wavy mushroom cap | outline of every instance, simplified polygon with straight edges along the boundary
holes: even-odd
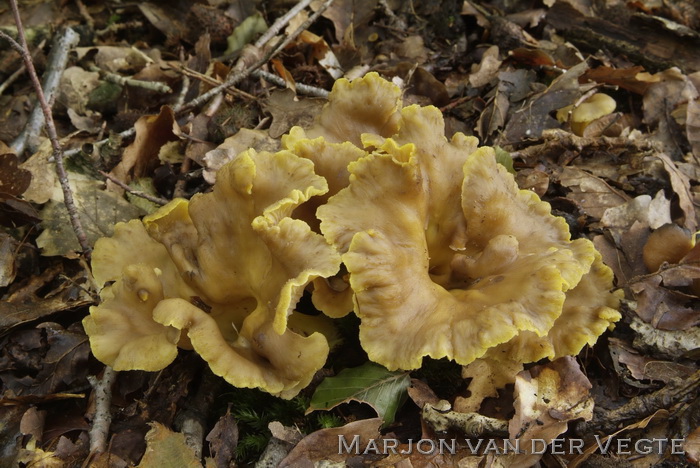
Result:
[[[444,137],[442,117],[436,108],[404,108],[397,140],[366,135],[362,139],[378,150],[350,165],[350,184],[318,209],[322,232],[342,253],[354,295],[355,311],[361,319],[360,338],[369,358],[391,369],[411,369],[419,367],[424,356],[455,359],[460,364],[469,364],[491,349],[529,333],[536,337],[546,337],[562,313],[570,290],[578,285],[596,260],[596,251],[589,240],[571,241],[565,220],[551,215],[550,207],[531,192],[519,190],[512,175],[496,162],[491,148],[477,148],[473,139],[458,135],[448,142]],[[603,296],[612,285],[608,268],[596,264],[594,286]],[[526,353],[514,346],[506,349],[504,359],[525,360],[541,351]],[[599,334],[597,323],[581,336],[578,342]],[[615,314],[599,312],[606,328]],[[584,303],[580,308],[589,313],[594,307]],[[411,138],[415,143],[399,144]]]
[[[324,365],[329,346],[321,332],[302,336],[288,328],[288,318],[307,284],[315,278],[332,276],[339,269],[340,255],[303,221],[289,217],[294,209],[314,195],[327,191],[325,180],[313,172],[313,163],[285,151],[273,154],[248,150],[221,169],[213,192],[194,196],[191,202],[175,200],[140,222],[134,221],[119,229],[113,238],[97,243],[95,257],[95,270],[101,272],[107,269],[101,262],[121,259],[122,275],[102,292],[103,304],[93,308],[85,323],[96,356],[104,362],[122,369],[161,369],[174,359],[180,331],[186,333],[191,347],[207,361],[213,371],[237,387],[257,387],[289,399],[309,383],[314,373]],[[164,356],[152,363],[149,354]],[[138,319],[123,319],[133,313]],[[147,335],[147,340],[132,338]],[[100,279],[109,276],[99,272]],[[112,350],[123,349],[120,355]]]

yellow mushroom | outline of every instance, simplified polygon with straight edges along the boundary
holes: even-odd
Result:
[[[569,121],[573,133],[581,137],[585,129],[589,124],[595,120],[612,113],[616,108],[616,101],[611,97],[602,93],[596,93],[577,106],[567,106],[557,111],[557,119],[561,122]]]

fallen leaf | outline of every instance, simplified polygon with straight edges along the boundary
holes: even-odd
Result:
[[[545,129],[556,128],[560,126],[559,122],[550,115],[552,111],[562,108],[573,103],[581,94],[578,79],[587,69],[586,61],[572,67],[556,79],[552,83],[545,91],[532,97],[526,102],[513,114],[504,131],[506,142],[510,144],[518,143],[525,139],[536,139],[540,137]]]
[[[499,49],[497,45],[490,46],[483,54],[480,64],[472,66],[472,72],[469,76],[469,82],[472,87],[478,88],[487,85],[491,80],[495,79],[502,62],[499,58]]]
[[[641,80],[636,76],[643,71],[643,67],[639,66],[635,66],[627,68],[614,68],[602,65],[588,70],[581,76],[582,80],[589,80],[605,84],[614,85],[640,95],[644,94],[651,84],[650,82]]]
[[[316,389],[312,397],[307,413],[317,410],[329,410],[340,404],[353,400],[368,404],[374,408],[387,425],[393,421],[397,410],[403,401],[407,387],[410,385],[410,375],[406,372],[392,372],[381,366],[370,361],[363,365],[355,368],[345,369],[333,377],[326,377]]]
[[[593,416],[594,403],[590,393],[591,385],[574,357],[568,356],[544,365],[538,365],[517,375],[515,383],[515,415],[509,422],[509,434],[512,441],[518,440],[528,455],[518,453],[517,466],[530,466],[540,458],[542,454],[531,454],[527,450],[534,448],[534,444],[524,442],[542,439],[546,445],[567,430],[569,421],[581,418],[589,421]]]
[[[600,219],[608,208],[616,207],[628,200],[624,193],[612,188],[612,187],[600,178],[572,166],[566,166],[557,174],[560,184],[568,188],[572,191],[567,194],[567,198],[576,201],[586,214],[592,217]]]
[[[681,209],[685,213],[684,226],[691,232],[695,232],[698,227],[695,208],[693,201],[693,197],[690,191],[690,182],[687,176],[680,171],[668,155],[659,152],[656,156],[663,162],[664,168],[668,174],[670,179],[672,189],[678,196],[678,202]]]
[[[201,464],[196,458],[193,450],[186,444],[184,435],[170,430],[166,427],[159,423],[154,422],[150,424],[152,428],[145,436],[147,447],[143,457],[137,468],[202,468]]]
[[[513,383],[517,374],[523,370],[522,363],[510,362],[501,362],[485,358],[481,358],[468,365],[463,367],[462,373],[462,377],[466,379],[472,379],[469,385],[469,396],[465,397],[457,396],[454,404],[454,410],[463,413],[478,412],[484,399],[498,396],[498,390],[504,388],[508,384]]]
[[[697,99],[690,100],[687,105],[686,126],[686,134],[696,160],[700,159],[700,98],[695,98]]]
[[[30,185],[32,177],[30,171],[19,167],[19,161],[16,155],[11,153],[0,154],[0,193],[15,196],[22,195]]]
[[[98,72],[87,71],[80,67],[76,66],[72,66],[63,71],[58,89],[58,101],[68,109],[81,116],[86,115],[90,93],[97,88],[100,83],[100,76]]]
[[[5,388],[11,390],[17,395],[43,397],[71,387],[79,382],[84,382],[88,373],[87,363],[90,352],[87,335],[73,328],[65,329],[58,324],[47,322],[42,328],[17,331],[3,340],[4,351],[0,356],[2,371],[0,376]]]
[[[648,195],[641,195],[623,204],[606,209],[600,221],[602,225],[610,229],[628,230],[637,221],[653,229],[657,229],[662,226],[671,222],[671,201],[665,198],[664,191],[660,190],[653,199]]]
[[[295,125],[306,127],[311,125],[324,103],[324,100],[308,98],[297,98],[292,90],[286,89],[272,92],[270,96],[263,105],[264,109],[272,115],[273,120],[270,126],[269,135],[272,138],[278,138],[285,133]]]
[[[651,380],[662,381],[667,384],[671,379],[679,378],[684,379],[690,377],[697,369],[682,364],[642,355],[621,340],[614,338],[609,338],[611,356],[626,366],[633,378],[639,380]]]
[[[700,426],[688,434],[683,444],[683,448],[688,459],[690,461],[697,464],[700,464]]]
[[[255,13],[247,18],[235,28],[232,33],[227,39],[228,46],[225,55],[231,54],[240,50],[246,45],[250,43],[257,35],[263,33],[268,29],[264,19],[259,13]]]
[[[161,147],[168,142],[178,139],[174,132],[177,125],[172,108],[164,105],[158,115],[150,115],[141,117],[134,125],[136,133],[135,140],[124,151],[121,162],[112,170],[111,175],[127,184],[132,178],[139,178],[151,175],[151,173],[159,163],[158,155]],[[123,193],[120,188],[116,193]],[[113,185],[108,182],[108,186]]]
[[[421,409],[427,402],[435,406],[440,400],[426,382],[416,379],[411,379],[411,384],[407,389],[408,394],[412,401]]]
[[[322,16],[332,21],[335,31],[336,40],[341,44],[345,42],[353,43],[354,30],[364,26],[375,16],[375,10],[379,0],[337,0],[321,14]],[[312,2],[312,9],[317,10],[321,3],[321,1]]]
[[[376,443],[381,437],[379,429],[382,424],[382,418],[375,418],[352,422],[341,427],[322,429],[312,433],[301,440],[279,464],[279,468],[313,467],[318,462],[329,460],[336,463],[344,462],[348,457],[356,454],[355,450],[359,453],[364,452],[370,442]],[[346,447],[352,446],[353,452],[341,450],[341,444],[344,439]]]
[[[686,330],[700,324],[700,308],[696,297],[662,286],[663,276],[658,273],[631,283],[630,288],[637,301],[636,313],[640,318],[654,327],[664,330]]]
[[[206,437],[206,441],[209,442],[210,452],[217,467],[224,467],[229,466],[235,456],[239,435],[238,426],[235,419],[230,412],[230,408],[228,408],[225,415],[221,416],[212,429]]]
[[[99,238],[112,235],[114,226],[117,222],[126,221],[140,216],[144,213],[137,207],[128,203],[118,195],[100,188],[101,184],[97,181],[76,176],[72,178],[73,198],[90,246]],[[62,199],[51,199],[39,213],[42,220],[43,233],[36,239],[37,246],[42,249],[42,254],[47,256],[60,255],[68,255],[81,250],[71,224],[66,221],[70,218]]]

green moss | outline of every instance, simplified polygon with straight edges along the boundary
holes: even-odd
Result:
[[[118,99],[122,92],[122,87],[116,84],[104,81],[103,81],[89,94],[87,108],[103,113],[116,112]]]
[[[253,462],[258,459],[267,445],[271,435],[267,427],[270,422],[277,421],[286,426],[292,426],[297,428],[303,433],[308,434],[320,429],[342,426],[345,422],[341,417],[332,412],[314,412],[307,416],[305,412],[309,404],[309,398],[301,395],[289,400],[283,400],[255,389],[234,389],[230,392],[222,396],[220,410],[221,414],[225,413],[227,406],[231,404],[231,413],[237,422],[239,431],[239,439],[236,451],[236,458],[239,463],[244,464]]]

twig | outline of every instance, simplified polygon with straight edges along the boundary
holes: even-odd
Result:
[[[66,28],[62,34],[58,34],[53,42],[47,69],[45,73],[43,86],[39,84],[36,92],[38,98],[39,90],[43,90],[42,97],[47,103],[53,103],[55,92],[57,88],[62,74],[67,64],[69,50],[79,42],[79,35],[70,28]],[[38,149],[38,136],[44,124],[46,118],[43,112],[43,105],[40,100],[32,111],[24,130],[10,145],[17,154],[23,153],[27,147],[32,154]],[[29,68],[27,58],[31,64],[31,59],[22,27],[18,25],[18,39],[20,40],[21,50],[17,49],[25,63],[25,67]],[[36,72],[32,64],[33,73],[36,77]],[[15,21],[20,21],[18,14]]]
[[[27,69],[23,63],[19,68],[8,77],[0,86],[0,95],[2,95],[6,89],[20,77]],[[36,53],[41,50],[44,46],[46,42],[45,38],[40,43],[35,49],[34,53],[31,55],[33,60]]]
[[[621,426],[627,424],[631,421],[643,419],[660,409],[669,409],[677,404],[694,401],[700,392],[700,371],[696,371],[693,375],[686,378],[674,378],[664,387],[652,393],[638,396],[621,406],[612,410],[601,410],[592,421],[578,423],[575,429],[581,434],[588,434],[594,432],[611,433]]]
[[[134,29],[142,27],[143,23],[140,21],[130,21],[125,23],[113,23],[109,25],[103,29],[95,31],[96,36],[100,37],[110,33],[115,33],[123,29],[134,28]]]
[[[80,14],[84,19],[90,30],[94,30],[94,20],[90,14],[87,8],[81,0],[76,0],[76,3],[78,7]]]
[[[0,86],[0,95],[2,95],[7,88],[13,83],[26,71],[26,66],[22,65],[5,80]]]
[[[188,75],[184,74],[183,73],[182,78],[181,88],[174,103],[174,107],[177,108],[182,107],[183,104],[190,86],[190,79]],[[181,47],[179,50],[179,60],[182,68],[185,62],[185,58],[184,49]]]
[[[294,40],[314,22],[335,0],[326,0],[313,15],[308,18],[304,23],[291,34],[272,48],[259,60],[252,65],[244,69],[234,73],[222,84],[211,89],[207,92],[194,99],[176,111],[178,115],[188,112],[193,109],[201,106],[215,95],[220,93],[225,89],[229,87],[234,86],[247,77],[253,72],[265,64],[288,44]],[[234,68],[235,69],[244,64],[242,57]]]
[[[332,4],[334,0],[327,0],[320,8],[291,35],[287,38],[288,40],[273,49],[264,57],[256,62],[248,68],[229,77],[226,82],[218,85],[186,104],[173,107],[177,115],[182,115],[194,109],[199,107],[208,101],[214,96],[229,88],[233,87],[263,65],[283,47],[294,39],[306,29]],[[129,138],[135,135],[135,130],[133,127],[120,133],[119,136],[125,139]],[[71,156],[80,152],[80,148],[77,148],[66,152],[66,156]],[[104,139],[93,144],[97,149],[110,140]]]
[[[191,158],[185,156],[183,161],[180,167],[180,177],[175,184],[173,194],[173,198],[183,198],[185,195],[185,190],[187,181],[184,176],[190,171],[191,165]]]
[[[407,26],[405,22],[401,19],[392,11],[387,2],[387,0],[379,0],[379,5],[383,8],[384,12],[388,17],[391,24],[396,30],[401,31],[406,31]]]
[[[315,97],[327,98],[329,94],[328,90],[300,83],[296,83],[296,91],[303,94]],[[285,81],[280,77],[271,73],[261,70],[257,70],[251,73],[252,77],[261,78],[271,83],[281,87],[285,87]]]
[[[170,202],[167,199],[150,195],[142,191],[135,190],[117,178],[103,171],[99,170],[98,172],[103,176],[113,182],[117,185],[133,195],[147,200],[162,206]]]
[[[135,134],[135,129],[136,128],[132,127],[117,134],[116,134],[119,138],[124,139],[132,138]],[[71,157],[81,152],[82,148],[78,147],[70,150],[67,150],[64,154],[65,157]],[[93,146],[98,150],[105,144],[111,140],[108,138],[106,138],[93,143]]]
[[[57,175],[64,195],[64,203],[69,214],[70,221],[79,243],[85,255],[89,260],[90,254],[90,247],[84,230],[81,223],[71,190],[63,162],[63,153],[55,127],[51,110],[45,98],[44,94],[29,53],[16,0],[10,0],[10,4],[13,11],[14,18],[17,26],[19,43],[6,34],[2,34],[9,42],[21,54],[33,85],[45,119],[46,127],[53,149],[53,155],[55,162]],[[67,32],[66,37],[71,36]]]
[[[310,4],[313,0],[301,0],[284,15],[276,20],[270,27],[255,43],[255,47],[261,48],[284,27],[288,24],[290,20]]]
[[[200,378],[198,387],[192,398],[178,414],[175,421],[175,425],[180,427],[180,432],[184,434],[186,444],[193,449],[197,458],[201,457],[205,433],[206,422],[214,402],[224,386],[224,380],[213,374],[214,373],[206,366]]]
[[[169,67],[173,70],[183,75],[183,77],[192,77],[211,86],[217,86],[222,84],[222,82],[215,78],[196,71],[186,66],[181,66],[178,68]],[[233,96],[240,96],[252,100],[257,100],[257,97],[235,87],[225,88],[223,92]]]
[[[125,85],[133,87],[137,87],[161,93],[171,93],[172,89],[167,84],[156,81],[145,81],[122,76],[102,69],[92,64],[89,68],[90,71],[97,72],[107,81],[120,85]]]
[[[99,381],[95,376],[88,376],[89,381],[94,390],[95,400],[95,413],[92,426],[89,432],[90,440],[90,453],[104,453],[107,447],[107,439],[111,422],[111,414],[110,410],[112,394],[112,386],[118,373],[109,366],[106,366],[102,377]]]

